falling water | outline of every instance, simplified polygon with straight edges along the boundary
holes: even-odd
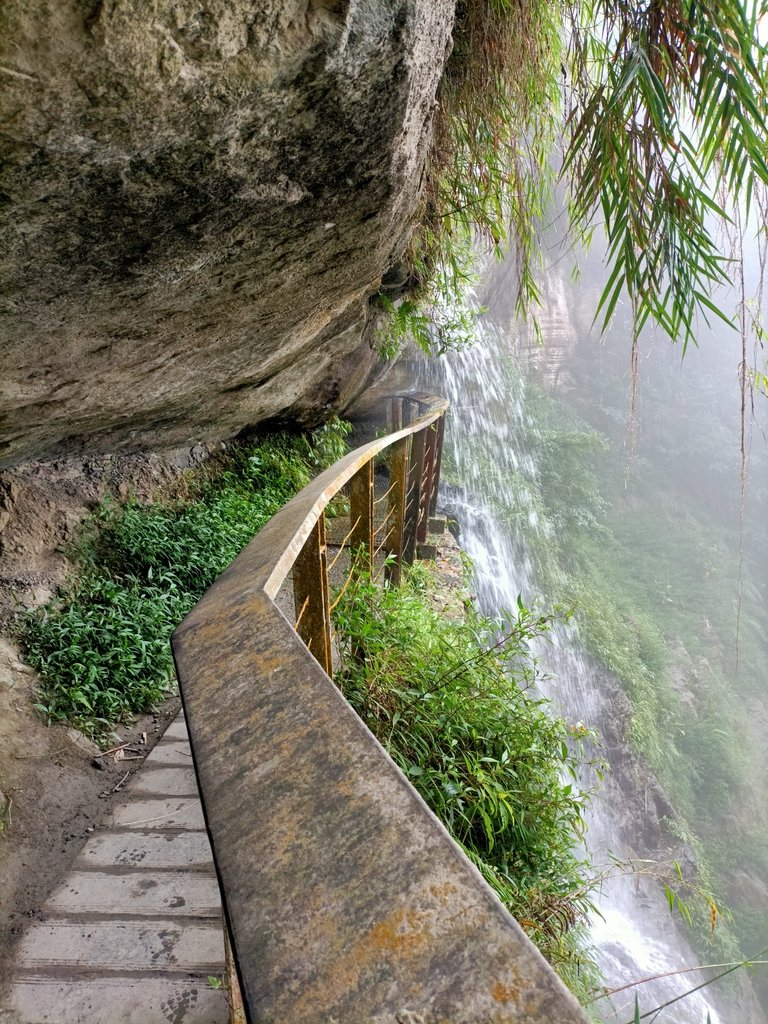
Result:
[[[519,594],[528,602],[543,589],[539,576],[540,552],[545,549],[552,527],[536,506],[536,460],[522,440],[535,434],[535,425],[526,408],[521,377],[502,372],[504,339],[486,334],[469,350],[416,364],[412,371],[419,385],[444,394],[452,403],[446,442],[443,500],[459,523],[462,546],[474,563],[477,600],[486,615],[515,606]],[[600,913],[591,921],[591,938],[607,988],[615,989],[642,978],[691,967],[699,962],[669,912],[663,889],[657,880],[625,872],[603,883],[598,899]],[[555,707],[567,718],[601,732],[601,727],[616,710],[601,681],[601,671],[579,648],[577,626],[557,626],[548,641],[537,654],[551,680],[545,684]],[[588,818],[588,844],[593,865],[632,858],[621,819],[626,799],[611,776],[593,801]],[[642,1014],[685,993],[704,980],[705,974],[688,973],[648,983],[597,1003],[606,1023],[631,1024],[637,991]],[[652,1019],[664,1024],[706,1024],[708,1013],[711,1024],[746,1024],[742,1009],[737,1012],[709,988],[686,997]]]

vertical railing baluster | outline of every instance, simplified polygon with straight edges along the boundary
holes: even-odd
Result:
[[[435,447],[435,457],[431,485],[431,491],[428,509],[428,515],[433,516],[436,514],[443,448],[444,443],[445,423],[445,416],[443,413],[435,423],[436,434]]]
[[[423,428],[413,435],[412,439],[404,522],[402,559],[407,564],[412,564],[416,554],[416,537],[420,511],[425,452],[425,432]]]
[[[405,437],[394,443],[390,449],[390,477],[385,550],[389,559],[385,568],[386,579],[396,585],[400,583],[403,552],[403,533],[408,471],[408,455],[409,439]]]
[[[389,402],[389,427],[391,432],[395,432],[401,428],[403,424],[403,399],[399,397],[392,397]]]
[[[373,572],[374,502],[374,467],[371,459],[350,480],[350,502],[351,546],[353,557],[358,558],[354,569]]]
[[[295,561],[293,571],[294,600],[297,619],[296,629],[316,659],[330,677],[333,672],[331,638],[325,521],[326,514],[322,513]]]
[[[416,538],[419,543],[426,542],[428,527],[432,497],[433,481],[435,470],[437,435],[435,424],[431,424],[425,430],[425,451],[423,479],[423,488],[421,496]]]
[[[413,400],[407,395],[401,399],[401,426],[405,427],[410,424],[413,417]]]

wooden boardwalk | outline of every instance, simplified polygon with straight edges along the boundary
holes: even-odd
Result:
[[[0,1020],[5,1024],[226,1024],[229,1018],[226,992],[211,986],[208,979],[224,977],[224,953],[219,892],[204,824],[184,718],[179,715],[126,788],[127,801],[115,810],[89,840],[66,877],[43,906],[40,919],[30,926],[20,942],[14,976],[0,1004]]]

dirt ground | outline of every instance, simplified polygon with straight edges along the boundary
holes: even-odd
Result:
[[[119,741],[136,745],[120,761],[113,755],[97,759],[98,749],[74,730],[60,726],[48,727],[33,709],[35,677],[15,671],[25,682],[7,686],[7,666],[14,666],[15,655],[10,645],[3,640],[0,644],[0,673],[4,682],[0,687],[0,914],[0,983],[8,979],[10,955],[27,922],[35,917],[46,898],[69,867],[95,827],[117,799],[129,775],[138,770],[145,757],[180,708],[177,697],[166,701],[156,714],[141,716],[129,727],[118,728]]]
[[[119,797],[122,779],[136,770],[179,708],[178,699],[169,699],[155,714],[142,716],[129,726],[117,728],[120,741],[132,743],[127,760],[114,757],[95,758],[99,750],[77,731],[60,726],[48,727],[34,707],[38,679],[13,642],[14,617],[23,609],[47,602],[72,569],[65,552],[83,522],[108,492],[123,500],[133,494],[144,500],[175,486],[182,474],[208,460],[213,449],[198,445],[167,453],[102,456],[96,459],[30,464],[0,473],[0,983],[7,978],[9,954],[27,921],[33,917],[81,849],[92,830]]]

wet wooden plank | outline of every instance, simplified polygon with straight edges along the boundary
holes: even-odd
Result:
[[[364,465],[350,481],[350,519],[352,526],[352,533],[350,541],[352,549],[357,551],[358,567],[369,572],[373,569],[374,533],[374,468],[372,459]]]
[[[405,509],[408,472],[408,452],[409,442],[407,437],[399,440],[392,448],[390,456],[390,486],[388,500],[387,524],[385,532],[384,547],[389,561],[386,568],[386,578],[394,585],[399,584],[401,576],[404,513]]]
[[[297,632],[322,667],[331,676],[333,672],[332,658],[327,551],[325,531],[325,514],[319,517],[296,560],[293,569],[293,582]]]

